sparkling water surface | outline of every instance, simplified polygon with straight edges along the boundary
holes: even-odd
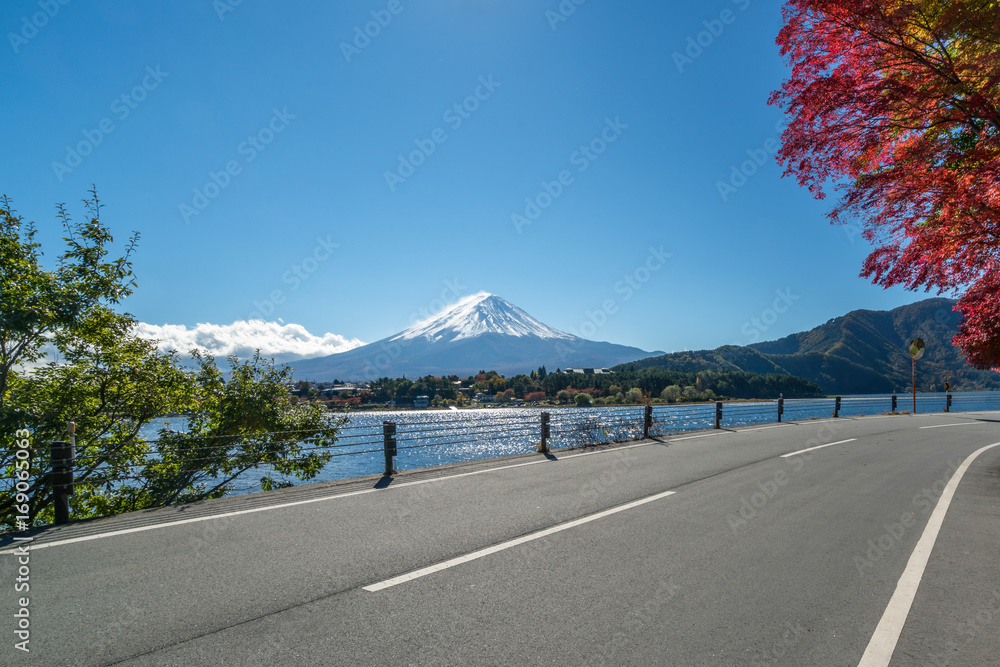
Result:
[[[512,455],[536,451],[540,438],[541,412],[551,413],[550,450],[642,437],[644,406],[609,406],[585,408],[551,408],[531,407],[452,410],[349,412],[349,422],[340,433],[334,456],[312,483],[378,474],[384,470],[383,421],[396,423],[398,452],[394,466],[397,471]],[[654,405],[652,435],[664,435],[713,428],[716,408],[713,404]],[[778,401],[724,402],[722,428],[777,422]],[[836,399],[785,399],[783,419],[787,421],[832,417]],[[840,413],[842,417],[888,413],[891,409],[891,394],[842,397]],[[952,412],[1000,409],[1000,392],[953,393]],[[235,494],[260,491],[259,480],[266,475],[283,480],[268,467],[246,472],[236,483]],[[142,432],[144,437],[153,441],[162,427],[183,431],[187,423],[183,416],[156,419]],[[917,413],[939,413],[945,410],[946,394],[917,395]],[[900,394],[897,399],[897,411],[912,411],[912,396]]]

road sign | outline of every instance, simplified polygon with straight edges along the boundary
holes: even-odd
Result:
[[[950,382],[946,382],[944,386],[945,390],[945,392],[949,392],[951,388]]]

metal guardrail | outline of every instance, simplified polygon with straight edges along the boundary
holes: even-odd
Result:
[[[569,408],[530,414],[467,414],[443,415],[432,423],[409,424],[385,420],[380,426],[342,426],[338,431],[336,444],[300,448],[305,455],[319,451],[332,457],[383,455],[385,463],[383,476],[395,475],[394,458],[405,452],[452,446],[485,446],[518,438],[532,442],[537,451],[578,448],[704,429],[717,429],[827,416],[838,418],[908,411],[912,406],[910,396],[883,395],[867,397],[845,397],[672,405],[611,407],[596,413]],[[107,460],[102,468],[81,468],[72,448],[65,443],[52,443],[50,460],[44,473],[48,489],[55,494],[57,523],[68,522],[68,497],[79,484],[95,485],[126,482],[131,480],[150,481],[139,473],[129,474],[145,464]],[[1000,392],[978,392],[916,397],[918,413],[972,410],[1000,408]],[[214,452],[234,446],[243,436],[197,437],[199,447],[187,448],[186,452]],[[0,478],[0,483],[13,485],[17,478]],[[189,464],[212,458],[207,456],[185,460]],[[277,434],[297,438],[297,432]]]

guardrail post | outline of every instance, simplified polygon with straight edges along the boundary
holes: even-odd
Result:
[[[952,396],[950,393],[946,394],[946,401],[945,412],[949,412],[951,411],[952,401]]]
[[[394,474],[392,458],[397,455],[396,428],[396,424],[390,421],[384,421],[383,426],[385,467],[384,476],[390,476]]]
[[[547,442],[551,435],[550,426],[550,413],[546,412],[541,412],[541,439],[538,451],[540,453],[549,453]]]
[[[62,441],[54,441],[51,447],[51,476],[54,498],[55,524],[65,524],[69,522],[69,496],[74,492],[74,485],[73,468],[75,464],[75,449],[72,444]]]
[[[645,407],[644,417],[643,438],[648,438],[651,427],[653,422],[652,417],[652,405],[648,404]]]
[[[778,401],[778,417],[777,421],[780,423],[782,420],[784,409],[784,400],[783,395],[780,395]]]
[[[839,414],[841,407],[842,397],[837,396],[835,400],[835,405],[833,415],[834,418],[839,418]]]
[[[893,413],[897,411],[898,399],[896,394],[894,393],[892,396],[892,405],[891,405]]]
[[[715,420],[714,429],[721,429],[722,414],[723,408],[723,402],[716,402]]]

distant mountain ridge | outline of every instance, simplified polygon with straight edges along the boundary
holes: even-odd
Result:
[[[341,353],[292,363],[295,378],[318,380],[369,380],[384,377],[409,377],[458,375],[465,376],[492,369],[504,375],[527,373],[543,365],[552,370],[559,368],[602,368],[654,354],[637,348],[587,340],[549,327],[499,296],[482,292],[460,301],[441,313],[382,340]]]
[[[950,382],[954,389],[1000,389],[1000,373],[974,369],[967,364],[960,350],[953,345],[952,338],[957,334],[960,315],[953,310],[955,301],[943,298],[932,298],[887,311],[855,310],[806,332],[794,334],[778,340],[742,346],[725,346],[712,350],[667,354],[627,364],[636,368],[655,367],[696,372],[711,369],[743,370],[748,372],[790,374],[815,382],[828,394],[880,393],[907,390],[910,385],[911,364],[907,349],[909,341],[916,337],[924,338],[928,351],[918,364],[917,387],[919,391],[942,390],[945,382]]]

